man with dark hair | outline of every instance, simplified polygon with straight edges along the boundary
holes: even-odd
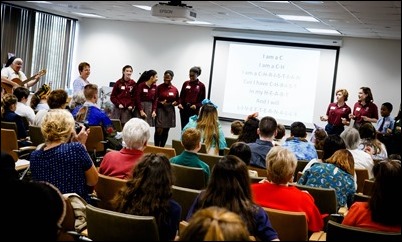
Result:
[[[307,137],[307,133],[306,126],[301,122],[296,121],[291,124],[290,131],[291,136],[285,140],[284,144],[281,146],[285,147],[290,150],[296,155],[298,161],[299,160],[305,160],[309,161],[313,159],[317,159],[318,157],[317,152],[315,148],[313,143],[309,142],[306,138]]]
[[[259,127],[257,131],[259,138],[253,143],[248,144],[251,150],[252,156],[251,155],[250,165],[258,167],[266,168],[266,164],[265,160],[266,156],[270,149],[274,146],[273,141],[275,136],[277,132],[277,121],[273,117],[267,116],[261,119],[259,123]]]

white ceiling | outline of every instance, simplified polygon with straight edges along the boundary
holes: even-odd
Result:
[[[401,39],[401,1],[291,1],[287,2],[259,1],[182,1],[182,3],[192,7],[197,13],[197,21],[203,21],[213,23],[207,27],[227,29],[270,31],[278,32],[312,34],[305,28],[333,29],[339,31],[342,36],[381,39]],[[115,20],[154,23],[164,23],[186,25],[188,23],[166,20],[151,16],[151,12],[134,7],[131,5],[143,5],[152,6],[159,1],[47,1],[51,4],[37,2],[15,1],[2,1],[47,12],[80,19],[79,15],[73,14],[77,12],[101,15],[109,20]],[[298,15],[315,17],[319,22],[286,21],[275,15]],[[167,4],[167,1],[160,1]]]

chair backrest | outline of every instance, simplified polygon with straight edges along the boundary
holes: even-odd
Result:
[[[16,131],[13,129],[9,129],[1,128],[1,150],[6,152],[12,156],[15,162],[16,161],[18,160],[18,154],[14,151],[17,150],[18,150],[18,143]]]
[[[375,231],[373,230],[369,230],[362,228],[345,225],[330,220],[327,224],[326,241],[401,241],[401,233]]]
[[[207,153],[207,151],[205,143],[202,143],[201,145],[201,149],[197,152],[200,153]]]
[[[16,123],[14,122],[1,121],[1,128],[7,129],[11,129],[15,131],[17,133],[18,133],[18,129]]]
[[[369,174],[367,169],[355,168],[355,170],[357,181],[357,186],[356,193],[360,193],[363,192],[364,181],[367,179],[369,179]]]
[[[211,172],[214,166],[223,156],[212,155],[204,153],[197,153],[199,157],[199,159],[203,161],[209,165],[210,170]]]
[[[309,161],[305,160],[298,160],[297,163],[296,168],[294,174],[294,182],[298,181],[295,179],[297,179],[297,175],[299,171],[303,171],[304,167],[305,168]]]
[[[315,150],[317,151],[318,159],[323,159],[324,153],[324,151],[319,149]]]
[[[120,119],[111,119],[114,129],[118,132],[122,132],[123,127],[122,126]]]
[[[249,165],[248,168],[249,170],[253,170],[257,171],[259,177],[267,177],[267,170],[264,168],[257,167]]]
[[[160,153],[165,154],[168,158],[169,159],[176,156],[176,152],[174,148],[166,147],[162,147],[150,145],[147,145],[144,150],[144,153]]]
[[[331,214],[336,213],[338,212],[337,207],[337,200],[336,193],[335,189],[331,188],[324,188],[302,185],[295,183],[294,185],[299,189],[308,191],[314,199],[315,203],[321,214]]]
[[[186,217],[190,208],[194,201],[196,197],[200,194],[201,190],[192,189],[173,185],[172,188],[172,198],[181,205],[182,209],[181,218],[181,220],[186,220]]]
[[[94,188],[95,194],[96,192],[96,197],[100,199],[99,204],[98,202],[98,207],[110,210],[114,210],[111,202],[114,197],[118,192],[127,182],[127,180],[114,177],[108,176],[101,174],[99,174],[98,179],[98,181]]]
[[[176,152],[176,156],[177,155],[181,154],[184,150],[184,147],[182,145],[180,140],[172,139],[172,148],[174,148]]]
[[[366,179],[365,179],[363,183],[363,186],[362,193],[365,195],[371,196],[372,195],[372,191],[374,184],[374,180]]]
[[[356,202],[368,202],[370,198],[370,196],[362,194],[363,193],[355,193],[353,197],[353,203]]]
[[[30,139],[33,145],[37,146],[45,142],[44,136],[43,135],[41,131],[41,127],[39,126],[29,125],[29,133]]]
[[[158,226],[154,216],[141,216],[122,213],[108,210],[100,208],[87,204],[86,209],[88,237],[94,241],[130,241],[159,241],[159,235]]]
[[[294,212],[275,209],[263,207],[263,208],[267,213],[273,228],[275,229],[278,234],[280,241],[308,241],[308,229],[307,220],[306,216],[304,212]]]
[[[103,130],[104,129],[100,126],[90,126],[90,131],[85,145],[88,152],[101,152],[105,151],[105,145],[104,147],[105,140]]]
[[[206,175],[202,168],[185,166],[180,165],[171,163],[172,171],[175,178],[174,180],[174,184],[173,185],[199,190],[203,189],[207,186]]]
[[[24,127],[28,129],[28,128],[30,124],[28,118],[25,116],[21,116],[21,118],[24,124]]]
[[[253,184],[254,183],[258,183],[263,180],[267,178],[268,177],[256,177],[250,176],[251,183]]]
[[[229,147],[230,148],[232,144],[236,142],[237,140],[237,138],[229,137],[225,137],[226,143],[227,143],[227,147]]]

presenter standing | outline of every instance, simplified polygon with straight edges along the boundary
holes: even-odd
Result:
[[[359,129],[362,124],[367,122],[376,123],[378,120],[378,108],[376,104],[374,104],[373,100],[373,96],[370,88],[368,87],[361,87],[358,94],[358,100],[355,104],[353,109],[353,113],[349,115],[349,118],[355,120],[353,127],[357,129]]]
[[[87,80],[90,74],[90,64],[86,62],[81,62],[78,67],[78,68],[80,75],[74,80],[73,85],[73,94],[75,94],[79,92],[84,90],[84,87],[88,84],[90,84],[91,83]]]
[[[135,105],[134,100],[135,91],[136,83],[131,77],[133,72],[133,68],[129,65],[125,65],[122,70],[122,76],[119,80],[118,79],[113,87],[110,98],[110,100],[114,105],[114,106],[111,118],[116,119],[120,119],[123,126],[129,120],[133,117],[132,113]]]
[[[198,115],[200,107],[202,106],[201,102],[205,99],[206,95],[205,86],[198,78],[201,74],[201,67],[195,66],[190,69],[189,74],[190,80],[185,81],[182,86],[180,94],[180,104],[177,106],[180,110],[181,124],[182,130],[186,125],[189,121],[189,118],[194,115]]]
[[[345,103],[348,99],[348,91],[345,89],[340,89],[336,91],[336,102],[330,103],[327,109],[326,115],[320,117],[320,121],[328,121],[327,125],[325,126],[325,130],[329,136],[333,134],[339,135],[344,131],[344,125],[349,125],[350,121],[349,115],[351,114],[351,108]]]

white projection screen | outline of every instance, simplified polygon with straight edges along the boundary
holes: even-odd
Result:
[[[302,121],[309,130],[314,128],[314,123],[319,123],[319,117],[325,114],[329,103],[333,100],[336,76],[339,47],[335,46],[314,45],[254,40],[235,39],[231,38],[215,37],[209,87],[208,96],[218,107],[218,112],[220,120],[231,121],[238,119],[243,119],[249,114],[259,111],[259,118],[266,116],[272,116],[280,123],[289,126],[295,121]]]

